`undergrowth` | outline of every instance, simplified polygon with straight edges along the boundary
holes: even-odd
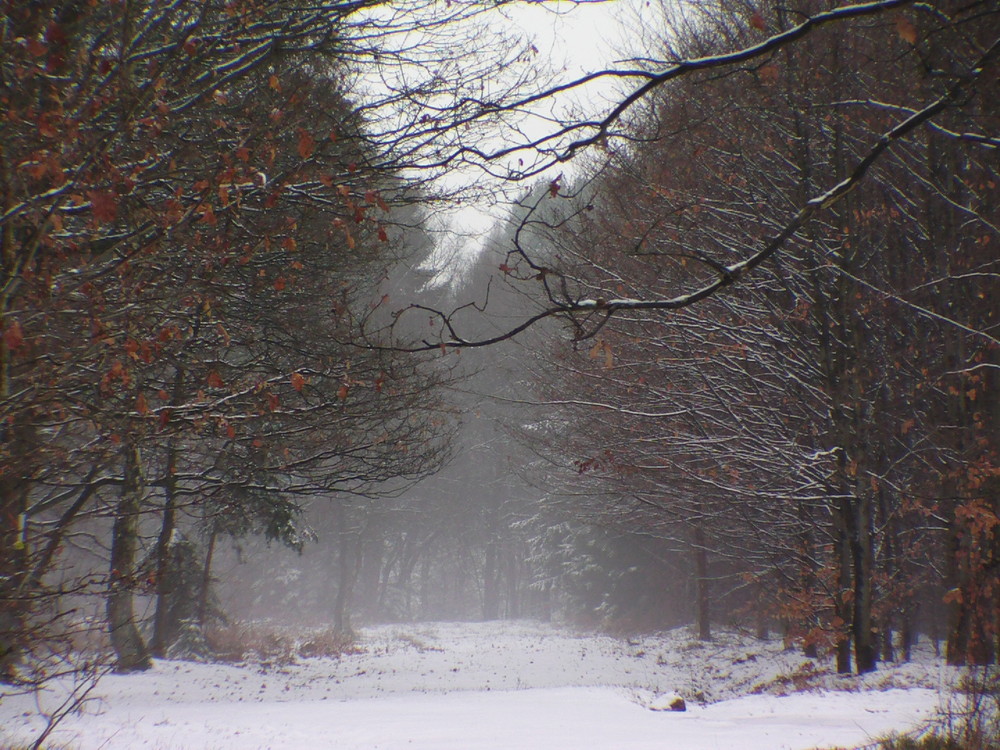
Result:
[[[319,629],[304,635],[292,635],[284,629],[257,623],[249,624],[234,624],[210,630],[207,634],[207,640],[215,661],[231,663],[240,663],[248,661],[281,665],[294,663],[298,658],[313,658],[317,657],[338,658],[346,654],[359,653],[354,636],[339,633],[332,628]]]
[[[944,707],[938,720],[915,736],[892,736],[881,741],[877,746],[878,750],[1000,750],[1000,670],[997,666],[968,667],[953,696]]]

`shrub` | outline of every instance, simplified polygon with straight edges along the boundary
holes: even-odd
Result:
[[[316,630],[298,639],[283,629],[258,623],[248,624],[234,624],[211,629],[207,634],[207,642],[215,659],[224,662],[234,662],[253,661],[280,665],[293,663],[297,657],[306,658],[321,657],[336,658],[349,653],[357,653],[356,641],[350,636],[338,633],[332,628]]]
[[[939,720],[917,737],[891,737],[880,742],[878,750],[1000,750],[1000,669],[994,666],[968,668]]]

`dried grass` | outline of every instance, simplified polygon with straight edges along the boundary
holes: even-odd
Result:
[[[259,623],[238,623],[212,629],[205,635],[216,661],[231,663],[253,662],[274,665],[285,665],[293,663],[299,658],[339,658],[343,655],[360,652],[352,636],[338,633],[332,628],[293,632],[286,628]]]

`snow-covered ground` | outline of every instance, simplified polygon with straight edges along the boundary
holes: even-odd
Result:
[[[364,630],[358,653],[331,658],[300,659],[290,664],[249,664],[237,666],[159,660],[149,673],[104,676],[81,713],[69,716],[58,725],[47,746],[86,749],[226,750],[268,748],[362,750],[584,750],[588,749],[765,750],[861,746],[886,733],[914,728],[932,719],[955,676],[929,653],[908,665],[886,666],[866,678],[840,678],[781,647],[780,641],[762,643],[725,632],[712,644],[700,644],[684,629],[633,639],[577,634],[537,622],[495,622],[384,626]],[[0,694],[0,747],[28,742],[46,725],[44,715],[65,699],[65,686],[38,696]],[[663,694],[675,692],[687,700],[686,712],[655,711]]]

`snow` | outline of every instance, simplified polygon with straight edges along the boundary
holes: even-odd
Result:
[[[862,745],[888,733],[915,728],[932,719],[954,676],[929,653],[909,665],[890,666],[864,678],[838,677],[773,641],[762,642],[725,632],[709,645],[693,640],[686,628],[634,639],[575,633],[538,622],[381,626],[364,630],[358,653],[332,658],[299,659],[295,663],[227,665],[158,660],[149,673],[104,676],[81,713],[66,717],[50,737],[52,747],[200,750],[335,748],[339,750],[483,750],[487,749],[552,750],[670,748],[674,750],[769,750]],[[68,682],[37,696],[0,693],[0,746],[31,741],[44,725],[44,715],[63,700]],[[664,694],[684,697],[685,712],[654,710]]]

